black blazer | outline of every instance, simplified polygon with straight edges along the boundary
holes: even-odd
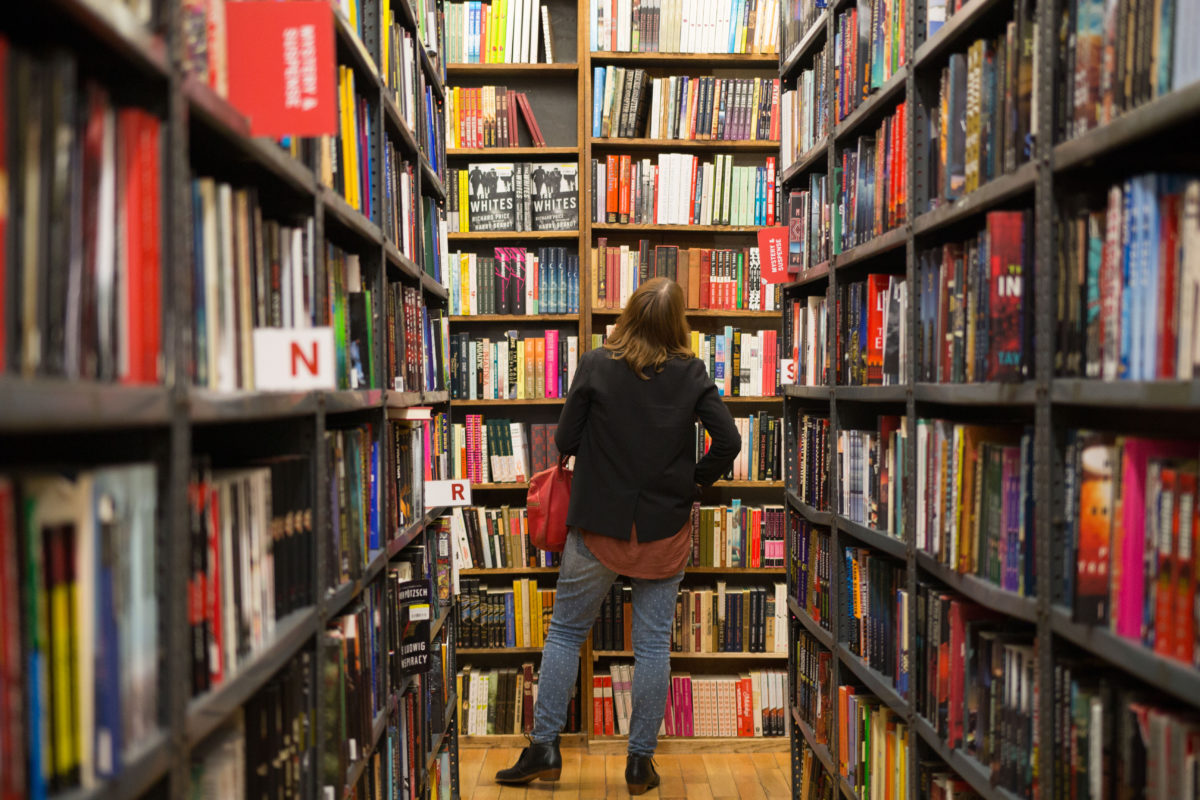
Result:
[[[658,541],[676,533],[688,519],[698,484],[708,487],[729,469],[742,446],[732,418],[699,359],[671,359],[647,381],[637,377],[624,360],[613,360],[610,352],[601,348],[583,354],[558,423],[555,441],[559,452],[576,456],[567,525],[628,541],[636,521],[639,541]],[[697,415],[713,439],[709,450],[697,464],[695,457],[695,419]]]

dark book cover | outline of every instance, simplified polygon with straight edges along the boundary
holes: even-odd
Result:
[[[987,380],[992,381],[1018,381],[1022,376],[1024,341],[1022,303],[1025,296],[1024,259],[1024,236],[1022,212],[1000,211],[987,214],[988,257],[990,262],[989,325],[989,357]]]
[[[532,229],[538,231],[563,230],[576,230],[579,225],[578,182],[578,169],[576,164],[571,163],[535,164],[531,174],[532,179],[533,207]]]

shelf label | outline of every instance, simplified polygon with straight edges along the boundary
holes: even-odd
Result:
[[[224,4],[226,16],[229,102],[249,120],[251,135],[275,138],[333,135],[337,133],[337,111],[334,88],[336,73],[332,8],[327,0],[293,0],[286,2],[271,0],[245,0]]]
[[[336,389],[333,330],[329,327],[300,329],[257,328],[253,331],[255,382],[257,390],[296,391]]]
[[[463,479],[461,480],[428,480],[424,482],[424,496],[425,508],[430,509],[440,507],[467,506],[471,505],[471,488],[469,480]]]
[[[764,283],[780,283],[789,281],[789,274],[787,268],[788,228],[784,226],[760,228],[757,232],[761,269],[761,278]]]

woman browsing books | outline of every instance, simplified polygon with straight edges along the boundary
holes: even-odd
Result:
[[[496,773],[497,783],[517,784],[558,779],[561,769],[559,734],[565,724],[570,690],[576,681],[579,650],[613,581],[621,574],[632,578],[634,671],[626,779],[631,794],[641,794],[660,783],[651,761],[665,707],[670,673],[670,638],[676,595],[691,548],[691,506],[703,486],[709,486],[728,470],[742,447],[736,427],[706,369],[690,350],[683,291],[667,278],[653,278],[634,291],[605,346],[582,357],[559,421],[555,439],[559,452],[577,457],[567,520],[570,530],[563,553],[552,620],[546,637],[530,746],[524,749],[516,765]],[[698,417],[712,438],[711,448],[697,464],[694,457],[694,421]]]

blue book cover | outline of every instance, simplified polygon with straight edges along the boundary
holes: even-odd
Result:
[[[515,613],[513,595],[511,592],[504,592],[505,619],[505,647],[512,648],[516,646],[515,635]]]
[[[606,68],[602,66],[594,67],[593,107],[592,136],[596,138],[601,137],[603,102]],[[594,51],[595,47],[594,41],[596,34],[594,29],[592,33]]]

